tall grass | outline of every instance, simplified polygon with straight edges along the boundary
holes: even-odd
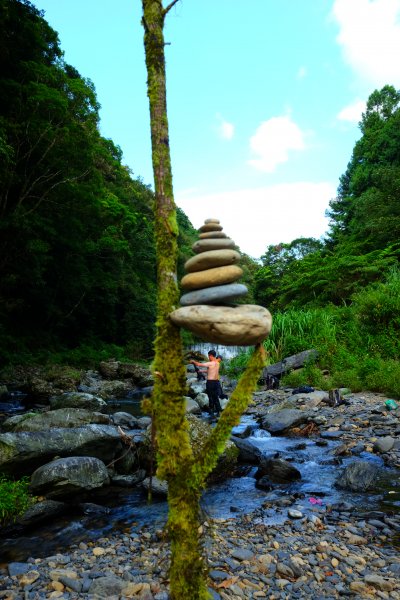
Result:
[[[269,337],[264,344],[271,363],[279,362],[286,357],[308,349],[316,349],[318,353],[317,362],[287,375],[284,379],[285,384],[296,386],[304,383],[327,389],[331,387],[348,387],[355,391],[367,389],[400,397],[400,271],[394,268],[389,274],[387,280],[367,287],[355,294],[351,305],[340,307],[330,305],[323,308],[307,308],[300,310],[292,309],[274,314],[272,329]],[[247,362],[249,354],[245,353],[232,362],[236,376]],[[231,374],[229,364],[227,370]]]

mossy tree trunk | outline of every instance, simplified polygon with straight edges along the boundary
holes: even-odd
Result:
[[[164,8],[161,0],[142,0],[145,54],[148,77],[148,93],[150,108],[152,155],[155,189],[155,227],[157,258],[158,298],[157,332],[154,364],[155,384],[151,402],[151,413],[155,424],[157,447],[157,476],[168,481],[168,498],[169,508],[168,527],[172,548],[170,575],[171,600],[204,600],[209,597],[207,590],[207,571],[204,561],[200,532],[199,501],[207,476],[216,465],[218,457],[223,451],[232,427],[238,423],[241,414],[248,404],[264,363],[264,351],[262,345],[257,347],[248,367],[211,435],[201,457],[194,457],[190,444],[183,397],[186,389],[186,377],[180,332],[170,321],[169,314],[178,306],[179,300],[177,280],[177,245],[178,231],[173,193],[166,100],[166,83],[163,26],[166,14],[178,0],[174,0]]]

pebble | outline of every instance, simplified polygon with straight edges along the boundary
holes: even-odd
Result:
[[[212,597],[227,600],[261,598],[283,600],[294,598],[337,598],[354,595],[361,598],[378,597],[400,600],[400,558],[394,546],[375,543],[373,539],[357,547],[350,544],[353,534],[348,535],[347,526],[359,532],[357,538],[363,538],[363,529],[358,527],[356,518],[351,515],[345,520],[327,528],[321,512],[321,527],[317,529],[307,520],[302,521],[300,531],[295,529],[296,521],[287,519],[278,527],[264,525],[256,512],[229,519],[209,519],[203,525],[203,541],[207,551],[209,570],[209,586]],[[142,600],[169,600],[168,569],[170,550],[168,542],[147,524],[142,530],[132,527],[132,532],[120,532],[97,540],[95,544],[88,539],[69,549],[62,555],[33,559],[23,563],[9,563],[0,582],[0,599],[66,598],[73,600],[105,597],[118,599],[135,598]]]

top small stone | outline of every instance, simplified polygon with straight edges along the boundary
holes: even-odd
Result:
[[[205,224],[213,223],[220,224],[220,221],[218,219],[210,218],[204,221]]]

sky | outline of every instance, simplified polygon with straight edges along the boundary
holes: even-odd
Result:
[[[259,259],[270,244],[287,243],[299,237],[323,237],[328,228],[327,210],[350,160],[355,143],[360,136],[359,123],[369,94],[387,84],[400,88],[400,0],[180,0],[167,14],[165,27],[168,115],[175,201],[197,229],[208,218],[218,218],[225,231],[246,254]],[[100,127],[102,135],[113,140],[123,150],[123,162],[145,183],[153,186],[149,119],[140,0],[32,0],[58,34],[65,60],[94,83],[100,105]]]

